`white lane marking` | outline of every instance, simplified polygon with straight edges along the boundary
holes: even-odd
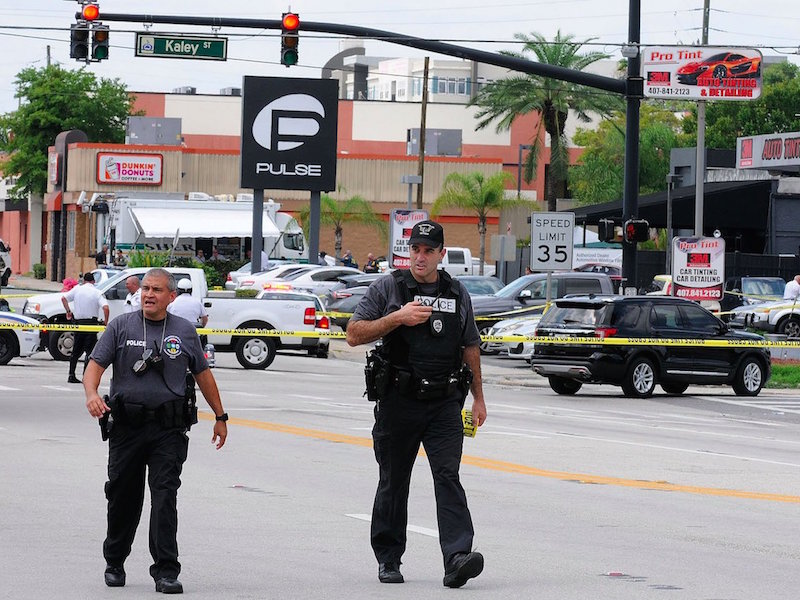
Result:
[[[58,386],[43,385],[42,388],[49,389],[57,391],[83,391],[83,388],[74,387]]]
[[[17,388],[9,387],[0,385],[0,391],[10,391],[8,392],[14,391],[18,391],[16,392],[22,391],[21,389]]]
[[[524,433],[511,432],[495,431],[490,429],[486,430],[482,429],[481,433],[484,435],[497,435],[515,437],[521,437],[533,439],[548,439],[550,436],[539,435],[535,435]]]
[[[288,394],[288,396],[297,398],[313,400],[324,401],[331,401],[332,399],[328,397],[324,397],[308,395],[296,394]]]
[[[759,409],[770,410],[774,412],[780,412],[796,414],[800,414],[800,407],[795,403],[786,403],[779,400],[771,401],[764,400],[758,401],[752,400],[748,401],[740,400],[729,400],[718,398],[708,400],[712,401],[729,404],[737,406],[742,406]]]
[[[412,532],[418,533],[424,535],[435,538],[439,538],[438,531],[428,528],[412,525],[407,525],[407,531]],[[371,516],[366,514],[345,514],[345,516],[352,518],[369,522],[371,522]]]

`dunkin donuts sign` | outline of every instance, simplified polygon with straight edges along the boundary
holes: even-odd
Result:
[[[162,185],[162,170],[163,158],[162,154],[108,153],[98,152],[97,157],[97,168],[96,179],[98,184],[135,185]]]

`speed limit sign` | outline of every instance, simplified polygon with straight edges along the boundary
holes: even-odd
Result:
[[[573,259],[573,236],[575,217],[574,213],[568,212],[533,212],[531,216],[531,270],[536,271],[571,270]]]

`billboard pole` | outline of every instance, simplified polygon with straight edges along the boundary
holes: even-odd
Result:
[[[700,100],[697,105],[697,133],[695,179],[695,210],[694,233],[697,238],[703,236],[704,198],[705,152],[706,101]],[[702,36],[701,46],[706,46],[708,42],[708,35],[710,4],[710,0],[704,0]]]

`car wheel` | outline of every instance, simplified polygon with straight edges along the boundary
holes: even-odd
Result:
[[[777,330],[778,334],[783,334],[790,338],[800,337],[800,320],[795,316],[790,316],[779,323]]]
[[[680,395],[684,393],[688,387],[688,384],[684,383],[661,383],[662,390],[668,394]]]
[[[48,350],[55,361],[68,361],[71,357],[74,345],[74,332],[68,331],[50,331],[48,338]]]
[[[499,353],[499,350],[490,349],[490,343],[482,341],[480,343],[480,354],[487,355],[495,355]],[[486,326],[479,329],[479,335],[484,336],[489,334],[491,326]]]
[[[319,358],[323,359],[327,359],[329,355],[329,347],[327,346],[323,347],[321,346],[317,349],[316,353],[316,357]]]
[[[656,384],[656,379],[655,370],[653,364],[649,359],[643,358],[636,358],[632,363],[622,383],[622,388],[626,397],[646,398],[652,395]]]
[[[718,66],[714,68],[712,74],[714,78],[722,79],[728,76],[726,67],[722,65],[718,65]]]
[[[14,356],[18,354],[16,338],[15,334],[10,331],[0,331],[0,366],[8,364]]]
[[[276,353],[276,346],[274,340],[266,337],[242,337],[236,345],[236,356],[239,363],[246,369],[266,369],[274,360]]]
[[[573,395],[577,393],[582,386],[582,382],[566,378],[555,376],[549,376],[548,379],[551,389],[561,395]]]
[[[754,396],[758,395],[764,384],[764,369],[760,361],[755,358],[750,357],[745,359],[738,370],[732,386],[735,393],[740,396]]]

